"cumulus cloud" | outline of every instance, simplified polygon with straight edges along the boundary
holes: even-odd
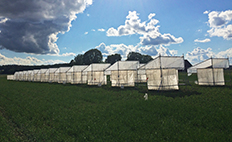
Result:
[[[208,14],[208,18],[209,18],[208,22],[209,26],[211,29],[206,32],[208,32],[210,36],[214,36],[223,37],[223,38],[228,40],[232,39],[232,24],[228,24],[231,22],[232,18],[232,10],[229,10],[220,12],[216,11],[213,11],[209,13]]]
[[[208,38],[207,38],[203,40],[195,39],[194,42],[200,42],[203,43],[212,41]]]
[[[89,33],[87,32],[83,33],[86,35]]]
[[[210,12],[208,11],[204,11],[203,14],[208,14]]]
[[[148,19],[148,21],[141,22],[141,21],[138,16],[139,14],[135,11],[129,11],[129,13],[127,17],[124,25],[121,25],[116,29],[112,27],[107,30],[107,36],[121,36],[137,34],[141,35],[140,39],[140,43],[143,45],[165,45],[181,43],[183,42],[183,38],[179,37],[180,38],[177,38],[170,34],[169,33],[165,34],[161,34],[159,31],[159,25],[156,25],[160,22],[156,19],[154,19],[155,13],[153,13],[149,14]]]
[[[230,48],[224,51],[222,51],[218,53],[217,54],[213,52],[211,48],[206,49],[202,49],[199,47],[196,48],[192,51],[187,53],[186,55],[186,59],[187,59],[193,64],[195,64],[203,61],[212,57],[215,58],[229,58],[230,62],[231,65],[232,63],[232,48]]]
[[[39,54],[59,54],[59,49],[56,43],[58,34],[68,32],[71,26],[71,22],[76,18],[76,14],[83,12],[87,6],[92,4],[92,0],[67,0],[51,1],[43,0],[33,1],[19,0],[14,2],[10,1],[0,0],[0,31],[0,44],[1,48],[4,48],[12,51]]]
[[[187,53],[186,56],[187,59],[193,64],[195,64],[205,60],[212,57],[216,57],[216,54],[212,52],[212,49],[210,48],[204,49],[200,49],[202,48],[198,47],[196,48],[192,51]]]
[[[98,31],[103,32],[106,30],[102,28],[100,29],[98,29]]]
[[[41,60],[34,57],[29,56],[25,58],[21,58],[17,57],[9,58],[1,54],[0,55],[0,65],[14,64],[17,65],[35,65],[50,64],[65,63],[64,61],[60,60]]]
[[[157,46],[142,46],[138,44],[139,45],[133,46],[134,45],[117,44],[106,45],[103,43],[102,43],[98,46],[96,46],[97,49],[101,51],[104,57],[107,57],[109,55],[115,54],[117,53],[121,55],[123,60],[125,60],[126,59],[129,52],[138,52],[142,54],[146,54],[151,56],[154,57],[159,56],[157,55],[168,56],[173,56],[177,54],[177,51],[175,50],[170,50],[167,48],[161,45],[159,47]]]

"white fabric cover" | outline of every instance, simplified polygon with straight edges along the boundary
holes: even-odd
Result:
[[[224,78],[224,76],[223,69],[214,69],[208,68],[206,69],[197,69],[198,83],[200,85],[225,85]]]
[[[41,69],[39,73],[40,75],[40,81],[43,82],[47,82],[46,78],[47,79],[46,77],[46,73],[48,69]]]
[[[146,74],[148,79],[147,78],[147,82],[148,90],[177,90],[179,89],[178,84],[178,70],[176,69],[149,69],[151,70],[146,70]]]
[[[32,81],[33,79],[33,70],[29,70],[28,73],[27,81]]]
[[[228,58],[211,58],[209,59],[208,59],[193,66],[187,69],[188,75],[191,75],[193,73],[197,73],[197,69],[204,68],[229,68],[229,62]]]
[[[14,80],[18,80],[19,76],[19,74],[20,73],[16,72],[14,74]]]
[[[38,81],[36,80],[40,79],[40,75],[38,74],[39,70],[33,70],[33,81]]]
[[[61,67],[57,69],[55,73],[55,82],[62,83],[66,83],[66,72],[71,68],[69,67]]]
[[[87,77],[83,72],[83,70],[87,68],[89,66],[85,65],[76,65],[74,66],[73,66],[68,70],[66,74],[67,76],[67,82],[73,84],[80,84],[87,83]]]
[[[23,79],[21,80],[26,81],[27,81],[28,73],[27,71],[23,71]]]
[[[166,69],[173,69],[184,70],[184,60],[183,56],[159,56],[157,57],[153,60],[147,63],[145,66],[144,66],[140,68],[151,69],[161,69],[159,68]]]
[[[92,72],[88,72],[87,75],[88,85],[106,85],[107,84],[107,80],[106,75],[105,76],[103,71],[94,71]]]
[[[107,69],[105,70],[105,74],[110,75],[111,81],[111,86],[119,86],[117,87],[124,86],[134,86],[136,81],[137,81],[137,70],[140,66],[139,62],[137,61],[117,61],[111,66]]]
[[[111,77],[110,75],[111,81],[111,86],[119,86],[117,87],[124,86],[133,86],[135,85],[135,81],[137,73],[138,72],[131,70],[125,71],[121,70],[123,71],[111,71]]]
[[[7,80],[14,80],[14,75],[7,75]]]
[[[46,71],[46,76],[48,76],[49,80],[47,81],[51,82],[55,82],[55,72],[59,69],[57,68],[49,68],[47,72]]]
[[[109,64],[97,64],[95,63],[88,66],[88,67],[83,70],[83,75],[82,73],[83,79],[84,81],[86,77],[87,79],[87,84],[90,85],[103,85],[107,84],[107,79],[105,73],[104,75],[104,71],[111,65]]]
[[[138,68],[137,82],[139,83],[143,83],[147,82],[146,69],[142,66],[146,66],[145,65],[144,63],[141,67],[141,64],[139,70]]]

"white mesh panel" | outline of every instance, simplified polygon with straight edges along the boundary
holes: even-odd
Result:
[[[224,80],[224,76],[223,69],[198,69],[197,72],[198,80],[198,84],[201,85],[225,85]]]
[[[157,69],[153,69],[151,70],[146,70],[147,78],[147,85],[149,90],[177,90],[179,89],[178,84],[178,70],[174,69],[161,69],[163,70]]]

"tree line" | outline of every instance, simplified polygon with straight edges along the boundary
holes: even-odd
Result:
[[[108,55],[104,62],[103,60],[103,56],[101,52],[97,49],[92,49],[90,50],[89,50],[83,54],[79,54],[73,58],[70,62],[70,63],[59,64],[49,65],[4,65],[0,66],[0,74],[13,74],[17,71],[31,70],[38,69],[54,68],[65,67],[70,67],[74,65],[89,65],[93,63],[108,63],[113,64],[118,61],[121,61],[122,58],[120,54],[116,54]],[[141,63],[146,63],[154,59],[151,56],[147,55],[143,55],[137,52],[130,52],[127,56],[126,62],[127,61],[138,61]]]
[[[92,63],[103,63],[103,57],[101,51],[100,51],[97,49],[91,49],[83,54],[79,54],[76,56],[75,56],[73,60],[71,60],[70,64],[73,65],[88,65]],[[130,52],[127,56],[126,62],[127,61],[139,61],[141,63],[146,63],[154,59],[149,55],[143,55],[137,52]],[[108,55],[104,62],[104,63],[108,63],[113,64],[118,61],[121,61],[122,58],[120,54],[111,54],[113,55]]]

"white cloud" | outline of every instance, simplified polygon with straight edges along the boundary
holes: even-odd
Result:
[[[50,64],[65,63],[67,63],[61,60],[41,60],[34,57],[29,56],[25,58],[21,58],[17,57],[9,58],[1,54],[0,55],[0,65],[14,64],[19,65],[35,65]]]
[[[87,14],[88,18],[90,15],[91,14]]]
[[[95,31],[95,29],[90,30],[93,31]]]
[[[83,33],[86,35],[89,33],[87,32]]]
[[[222,58],[227,58],[228,57],[232,59],[232,48],[227,49],[226,51],[222,51],[217,54],[217,57]]]
[[[102,28],[100,29],[98,29],[98,31],[103,32],[106,30]]]
[[[232,10],[229,10],[220,12],[216,11],[213,11],[209,13],[208,14],[208,18],[209,18],[208,22],[209,26],[211,29],[207,31],[211,37],[214,36],[223,37],[223,38],[228,40],[232,39],[232,24],[229,24],[232,19]]]
[[[207,14],[211,11],[204,11],[203,14]]]
[[[148,19],[148,21],[141,22],[141,21],[138,16],[139,14],[135,11],[131,12],[130,10],[124,25],[121,25],[116,29],[112,27],[107,30],[107,36],[121,36],[137,34],[142,35],[140,38],[140,43],[144,45],[165,45],[181,43],[183,42],[183,39],[181,37],[177,38],[176,38],[172,35],[168,33],[166,34],[161,34],[159,31],[159,25],[156,25],[160,22],[158,20],[153,18],[156,15],[153,13],[149,14]]]
[[[195,39],[194,42],[200,42],[203,43],[212,41],[208,38],[207,38],[203,40]]]
[[[206,50],[204,49],[200,49],[202,48],[198,47],[196,48],[192,51],[187,53],[186,55],[186,59],[187,59],[193,64],[195,64],[205,60],[209,58],[217,56],[214,54],[216,53],[213,53],[211,48],[207,48]]]
[[[72,21],[78,17],[76,15],[83,12],[87,6],[92,4],[92,0],[61,0],[57,1],[41,0],[31,0],[27,1],[23,0],[15,2],[9,1],[5,1],[1,0],[0,19],[0,25],[1,29],[0,36],[0,44],[1,48],[7,49],[15,52],[19,52],[39,54],[59,54],[60,51],[56,43],[58,38],[57,36],[59,33],[63,34],[68,31],[69,31],[72,25]],[[8,38],[11,37],[11,40]]]
[[[167,48],[161,45],[160,44],[159,48],[156,46],[142,46],[139,44],[135,46],[131,45],[119,44],[114,44],[108,45],[108,46],[103,43],[100,44],[100,45],[96,47],[97,49],[101,51],[104,57],[107,57],[109,55],[115,54],[117,53],[121,55],[123,60],[125,60],[126,59],[129,52],[138,52],[142,54],[151,55],[149,56],[155,57],[159,55],[159,54],[165,56],[173,56],[177,54],[177,51],[175,50],[170,50]]]
[[[152,19],[155,15],[155,13],[150,13],[148,17],[148,19]]]

